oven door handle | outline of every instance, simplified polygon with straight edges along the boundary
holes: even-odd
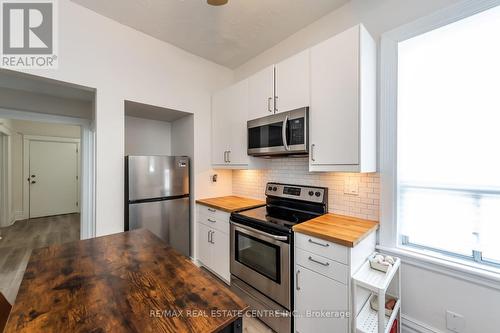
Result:
[[[287,140],[286,133],[287,135],[288,118],[289,118],[288,115],[286,115],[284,121],[283,119],[282,130],[282,137],[283,145],[286,151],[289,151],[290,149],[288,145]]]
[[[275,235],[268,233],[262,231],[257,229],[252,228],[248,228],[240,224],[239,224],[232,222],[230,223],[236,226],[236,227],[250,231],[263,236],[271,238],[275,240],[282,241],[286,241],[288,240],[288,236],[281,236]]]

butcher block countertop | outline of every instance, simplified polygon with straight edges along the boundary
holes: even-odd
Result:
[[[15,303],[5,329],[5,333],[34,332],[54,333],[69,332],[111,332],[115,333],[136,332],[201,333],[218,332],[236,323],[247,305],[224,285],[209,274],[196,266],[190,260],[174,250],[145,228],[132,231],[33,250]]]
[[[247,209],[250,209],[266,205],[265,201],[236,196],[222,196],[224,197],[219,197],[202,199],[196,200],[196,203],[211,207],[217,209],[230,213]]]
[[[293,231],[312,236],[343,245],[349,247],[354,247],[362,240],[372,232],[376,231],[379,226],[378,222],[329,213],[303,223],[298,224],[293,227]]]

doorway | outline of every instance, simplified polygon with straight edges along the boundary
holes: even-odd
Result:
[[[12,185],[10,189],[12,201],[3,212],[8,216],[6,223],[0,226],[0,290],[10,302],[14,303],[27,264],[33,249],[77,240],[95,237],[95,89],[89,88],[15,72],[0,70],[0,123],[10,128],[9,138],[11,174],[9,180]],[[0,195],[7,189],[3,181],[0,185]]]
[[[25,177],[25,189],[27,189],[29,201],[29,219],[42,217],[75,213],[79,213],[79,150],[80,140],[67,138],[33,137],[29,136],[24,138],[25,156],[28,156],[24,160],[25,165],[23,170],[30,170]]]

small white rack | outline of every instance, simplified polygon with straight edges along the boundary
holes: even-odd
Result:
[[[401,261],[397,257],[394,265],[386,272],[382,272],[371,268],[369,260],[364,263],[354,275],[352,279],[352,307],[355,314],[353,317],[353,333],[389,333],[391,329],[395,319],[398,319],[398,328],[397,332],[400,333],[401,329],[401,272],[400,267]],[[387,292],[395,276],[397,277],[397,290],[395,290],[396,295],[389,295],[397,299],[397,301],[390,317],[385,314],[385,303]],[[362,288],[372,293],[365,300],[364,304],[358,313],[356,302],[357,298],[358,288]],[[370,303],[371,297],[378,296],[378,311],[372,309]]]

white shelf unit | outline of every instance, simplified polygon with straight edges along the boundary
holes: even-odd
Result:
[[[352,295],[353,323],[352,328],[353,333],[389,333],[395,320],[398,320],[397,333],[401,333],[401,272],[400,268],[401,262],[397,257],[394,265],[386,273],[371,268],[369,260],[364,263],[354,275],[352,279]],[[360,287],[370,292],[369,296],[364,300],[364,304],[359,312],[357,310],[357,294]],[[392,296],[397,300],[391,316],[385,315],[385,305],[386,295]],[[378,297],[378,307],[379,311],[376,311],[371,308],[370,301],[376,294]],[[388,290],[394,280],[396,277],[397,286],[395,291],[395,295],[389,294]]]

